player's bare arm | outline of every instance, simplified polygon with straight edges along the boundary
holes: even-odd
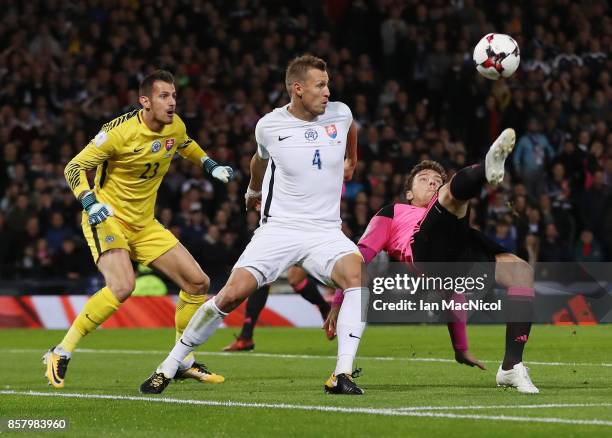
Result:
[[[358,130],[357,126],[353,120],[350,126],[347,137],[347,141],[346,156],[344,163],[344,181],[349,181],[352,177],[357,164],[358,157],[357,156],[357,138]]]
[[[330,340],[336,337],[336,329],[337,321],[340,309],[340,306],[332,306],[330,311],[328,315],[323,324],[323,330],[325,330],[327,336]]]
[[[245,195],[246,209],[259,209],[261,204],[261,192],[264,175],[268,164],[268,159],[261,158],[258,153],[255,153],[251,160],[250,166],[251,176],[248,188]]]

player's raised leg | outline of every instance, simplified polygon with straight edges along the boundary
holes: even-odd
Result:
[[[506,351],[504,360],[497,373],[496,380],[499,386],[516,387],[520,393],[538,393],[539,391],[531,381],[527,369],[522,362],[523,350],[529,336],[533,314],[534,284],[532,268],[524,261],[512,254],[502,253],[495,255],[496,269],[495,275],[497,283],[508,288],[508,297],[506,315],[508,320],[506,334]],[[503,180],[505,160],[513,150],[515,139],[515,131],[510,128],[504,130],[491,146],[486,156],[484,165],[479,164],[460,170],[449,183],[441,188],[439,194],[439,203],[458,218],[464,217],[467,212],[467,201],[477,195],[483,185],[487,182],[492,185],[497,185]]]
[[[365,326],[362,317],[361,301],[363,291],[361,285],[361,272],[363,260],[359,254],[353,253],[344,256],[335,263],[332,273],[332,281],[344,290],[344,299],[341,306],[336,325],[336,331],[338,342],[338,351],[336,368],[333,374],[326,382],[324,388],[327,393],[336,394],[362,395],[364,391],[353,382],[353,364]]]
[[[506,302],[505,315],[507,319],[506,332],[506,345],[504,359],[497,372],[496,379],[498,386],[515,387],[519,392],[533,394],[539,393],[538,389],[532,382],[528,373],[528,369],[523,365],[523,356],[524,348],[528,340],[532,323],[534,310],[534,275],[532,267],[525,261],[510,253],[496,254],[496,264],[495,275],[497,283],[508,289],[508,298]]]
[[[109,318],[132,293],[135,283],[134,273],[128,251],[124,249],[117,248],[106,251],[99,257],[97,265],[105,280],[106,286],[91,297],[77,316],[60,344],[51,348],[43,357],[46,367],[46,376],[50,385],[56,388],[63,388],[67,367],[73,352],[82,338],[90,333]]]
[[[204,273],[199,265],[183,245],[179,243],[172,248],[151,262],[150,265],[162,272],[181,288],[175,310],[175,326],[176,330],[175,341],[179,340],[192,317],[205,301],[210,283],[208,276]],[[196,362],[192,352],[181,363],[175,378],[184,379],[191,378],[204,383],[221,383],[225,380],[223,376],[210,372],[204,364]]]
[[[515,131],[511,128],[506,128],[498,137],[491,146],[485,158],[485,162],[464,168],[457,172],[448,184],[446,184],[439,189],[438,202],[447,210],[459,218],[464,217],[467,212],[468,201],[479,193],[485,183],[496,186],[503,180],[505,160],[512,151],[515,143]]]
[[[161,393],[175,376],[183,360],[198,346],[203,344],[216,330],[225,316],[237,307],[257,289],[258,284],[254,275],[247,268],[238,268],[233,270],[226,284],[214,298],[209,300],[198,309],[187,326],[183,334],[168,356],[157,369],[140,387],[140,392],[156,394]]]

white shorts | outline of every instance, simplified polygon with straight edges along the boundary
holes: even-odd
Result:
[[[274,223],[266,223],[258,228],[247,246],[233,268],[244,268],[251,272],[256,279],[259,287],[273,282],[283,272],[292,265],[302,266],[309,273],[324,284],[335,286],[332,281],[331,276],[333,268],[337,260],[346,255],[352,253],[360,254],[357,246],[343,234],[339,228],[323,229],[311,226],[303,227],[297,224],[289,225]]]

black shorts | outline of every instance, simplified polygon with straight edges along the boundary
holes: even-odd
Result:
[[[461,272],[465,272],[465,267],[477,262],[495,262],[495,255],[509,252],[480,231],[470,227],[468,221],[469,213],[461,220],[444,208],[437,200],[422,220],[419,229],[415,234],[411,245],[413,260],[416,265],[428,262],[433,262],[440,267],[436,269],[439,274],[441,270],[459,275]],[[460,263],[464,266],[454,268],[449,264]],[[429,269],[423,269],[423,271],[431,273]]]

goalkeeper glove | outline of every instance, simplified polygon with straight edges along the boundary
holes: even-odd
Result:
[[[83,209],[87,212],[88,216],[88,223],[91,225],[97,225],[105,221],[108,217],[113,216],[113,212],[111,207],[106,204],[99,203],[96,199],[94,192],[88,190],[80,199]]]
[[[210,158],[206,157],[202,159],[202,163],[205,170],[213,177],[225,183],[226,183],[232,178],[233,174],[233,169],[228,166],[224,166],[220,165]]]

